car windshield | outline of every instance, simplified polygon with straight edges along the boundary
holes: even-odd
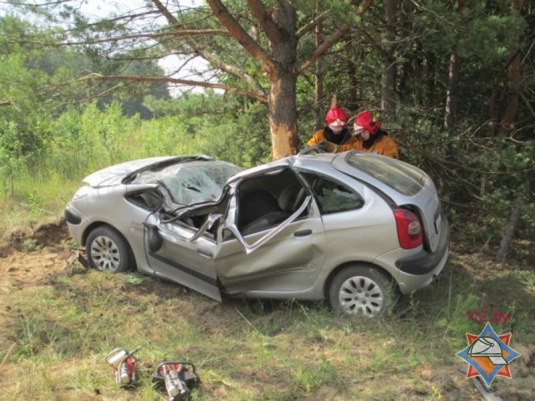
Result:
[[[409,196],[413,196],[419,193],[425,183],[425,175],[417,168],[408,164],[399,162],[398,160],[386,157],[362,157],[362,154],[357,153],[350,156],[347,160],[348,164],[362,171],[387,185],[404,195]]]
[[[162,183],[170,193],[173,202],[183,205],[217,200],[221,195],[226,182],[232,176],[243,170],[243,168],[224,161],[215,161],[197,160],[171,165],[157,171],[148,170],[138,174],[132,184]]]

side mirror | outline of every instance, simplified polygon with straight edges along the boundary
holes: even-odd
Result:
[[[148,230],[148,246],[151,252],[156,252],[161,249],[161,248],[163,244],[163,239],[159,231],[157,226],[145,224]]]

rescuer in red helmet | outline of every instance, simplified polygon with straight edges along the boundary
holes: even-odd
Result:
[[[307,142],[307,146],[318,146],[328,152],[342,152],[354,149],[357,144],[357,139],[351,135],[350,131],[347,127],[348,118],[345,112],[342,108],[336,106],[336,99],[334,96],[331,108],[326,115],[326,126],[323,128],[315,132],[311,139]]]
[[[365,111],[357,115],[354,121],[354,129],[351,135],[358,140],[353,143],[352,149],[373,153],[373,152],[378,154],[395,158],[399,158],[399,153],[397,143],[384,131],[380,129],[381,125],[380,121],[377,121],[371,112]]]

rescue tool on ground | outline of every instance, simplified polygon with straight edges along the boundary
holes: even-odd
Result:
[[[169,401],[182,401],[187,400],[192,390],[198,386],[200,382],[200,378],[196,372],[195,366],[191,362],[175,361],[163,361],[157,368],[152,377],[152,382],[154,387],[161,389],[165,388],[169,396]]]
[[[136,367],[137,359],[132,355],[143,347],[140,346],[129,352],[123,348],[116,348],[109,353],[106,357],[105,360],[115,371],[116,382],[122,387],[131,386],[137,384]]]

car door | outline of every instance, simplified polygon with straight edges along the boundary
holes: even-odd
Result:
[[[228,233],[221,242],[214,260],[218,278],[225,292],[230,293],[246,292],[270,297],[282,293],[293,295],[312,288],[322,268],[325,255],[325,233],[319,210],[308,190],[295,178],[295,174],[287,171],[275,172],[271,175],[266,171],[262,177],[256,177],[254,181],[243,182],[235,184],[229,205],[224,232]],[[282,186],[288,188],[298,184],[297,199],[292,200],[293,206],[284,219],[249,233],[238,223],[245,207],[253,207],[257,210],[263,209],[258,199],[252,205],[240,203],[237,195],[242,192],[241,187],[252,186],[267,188]],[[284,191],[280,191],[280,197],[284,196]]]
[[[178,219],[174,221],[162,221],[161,216],[156,213],[149,216],[146,222],[145,248],[149,264],[157,276],[173,281],[188,287],[216,300],[221,301],[221,295],[219,290],[216,271],[214,267],[214,258],[218,247],[215,238],[205,230],[205,224],[199,229],[189,226]],[[157,246],[149,244],[152,235],[158,237]]]

